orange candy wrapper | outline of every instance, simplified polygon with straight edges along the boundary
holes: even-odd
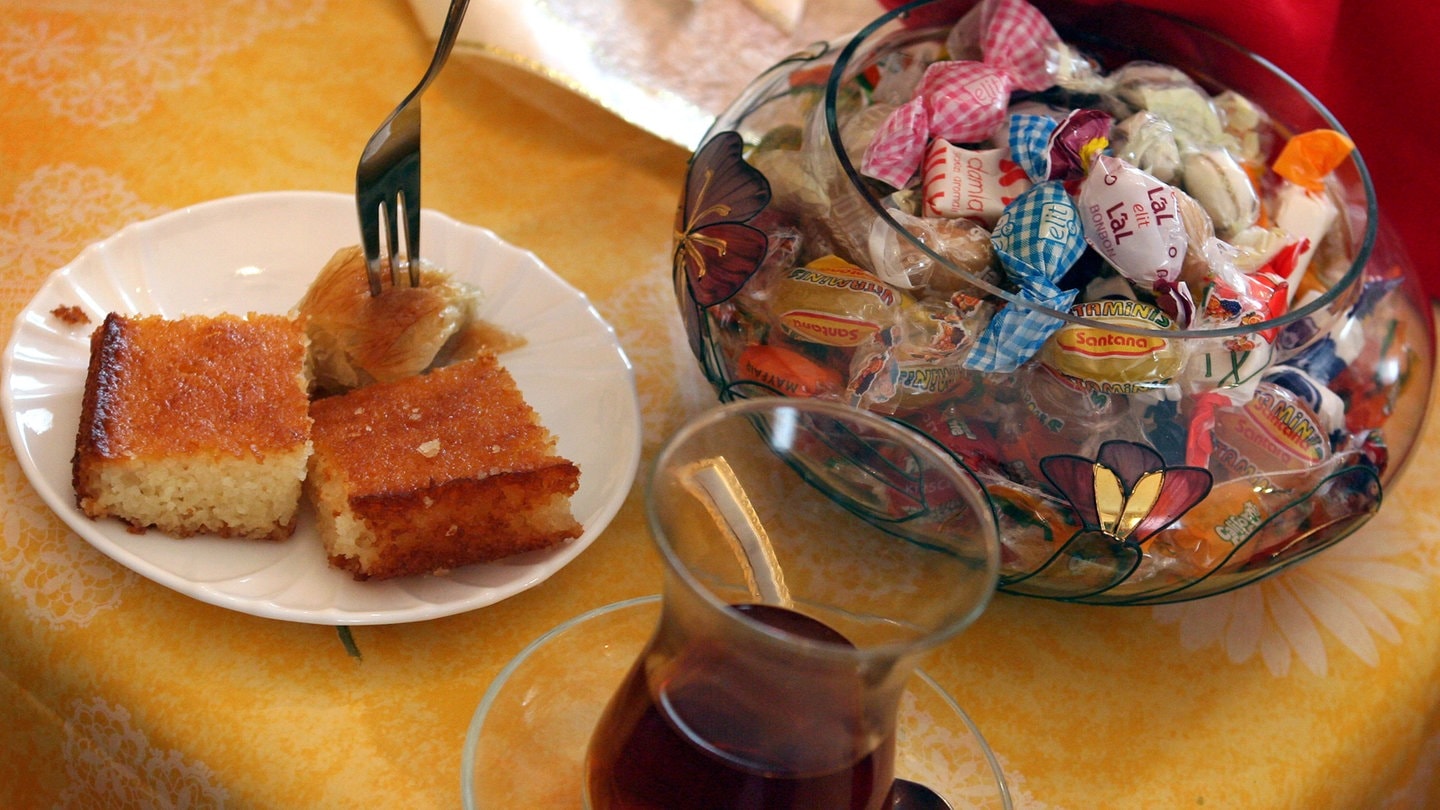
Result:
[[[1272,170],[1278,175],[1313,192],[1321,192],[1324,187],[1324,179],[1346,160],[1354,149],[1354,144],[1348,137],[1334,130],[1320,129],[1299,134],[1290,139],[1272,165]]]

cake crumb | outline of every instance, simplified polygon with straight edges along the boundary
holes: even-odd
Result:
[[[76,305],[59,305],[50,311],[54,317],[60,321],[69,325],[82,325],[90,323],[91,321],[82,308]]]
[[[440,451],[440,441],[437,439],[432,439],[420,445],[416,448],[420,454],[428,458],[434,458]]]

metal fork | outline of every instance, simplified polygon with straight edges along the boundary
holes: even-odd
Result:
[[[372,136],[362,152],[356,171],[356,197],[362,241],[371,295],[381,295],[382,266],[381,245],[382,217],[387,241],[384,262],[388,263],[392,287],[397,283],[399,259],[398,233],[401,209],[404,214],[406,258],[411,286],[419,286],[419,264],[421,192],[421,96],[443,67],[457,39],[469,0],[451,0],[433,58],[425,74],[416,86],[384,121]]]

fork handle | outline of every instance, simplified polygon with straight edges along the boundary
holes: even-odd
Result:
[[[411,95],[419,95],[439,73],[449,56],[459,36],[465,14],[470,0],[451,0],[429,68]]]

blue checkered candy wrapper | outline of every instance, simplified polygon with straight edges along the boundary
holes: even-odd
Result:
[[[1005,210],[992,233],[992,243],[1009,279],[1017,288],[1017,297],[1055,309],[1069,308],[1077,292],[1061,290],[1057,282],[1080,257],[1086,247],[1079,212],[1060,181],[1049,181],[1034,186],[1015,199]],[[1063,320],[1012,301],[996,313],[964,361],[965,368],[980,371],[1013,371],[1036,353],[1047,338],[1063,325]]]
[[[1018,260],[1012,263],[1001,261],[1012,282],[1023,290],[1049,291],[1080,257],[1086,246],[1079,210],[1059,181],[1048,181],[1031,187],[1007,205],[990,236],[994,248]]]
[[[1046,340],[1066,322],[1022,304],[1009,303],[994,315],[965,358],[963,364],[969,370],[985,372],[1012,372],[1037,353]],[[1028,299],[1056,310],[1064,310],[1070,306],[1077,295],[1077,290],[1056,290],[1052,297],[1041,299]]]
[[[1016,113],[1010,116],[1008,124],[1008,144],[1012,160],[1024,170],[1032,182],[1039,183],[1048,179],[1050,167],[1050,138],[1058,126],[1058,122],[1048,116]]]

